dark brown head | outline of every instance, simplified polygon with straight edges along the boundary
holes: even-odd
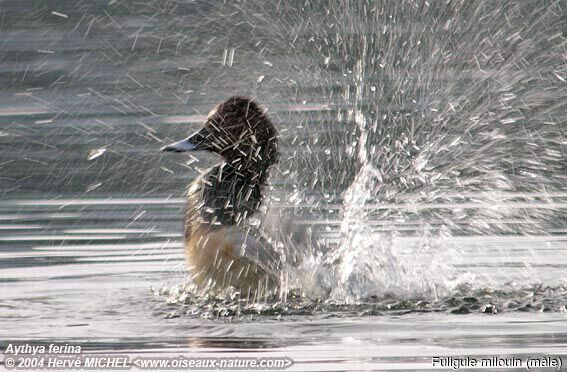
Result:
[[[181,152],[203,150],[214,152],[222,156],[227,163],[236,166],[247,166],[254,165],[266,168],[277,161],[277,131],[264,111],[250,98],[235,96],[216,106],[209,114],[206,121],[201,129],[184,140],[171,144],[162,148],[163,151]]]

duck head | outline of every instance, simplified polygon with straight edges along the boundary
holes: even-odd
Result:
[[[216,106],[209,114],[201,129],[188,137],[182,140],[163,147],[161,151],[180,152],[205,150],[219,154],[228,163],[236,167],[256,165],[266,169],[277,160],[277,131],[264,111],[250,98],[235,96]]]

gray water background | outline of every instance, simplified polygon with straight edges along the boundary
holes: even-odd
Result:
[[[80,343],[91,352],[111,351],[147,355],[193,354],[290,356],[297,370],[428,368],[434,355],[565,355],[565,302],[567,166],[566,155],[567,90],[566,9],[565,2],[492,2],[204,1],[4,1],[0,3],[0,308],[2,344],[12,340],[55,340]],[[188,182],[219,159],[203,154],[182,158],[159,153],[159,147],[196,129],[212,106],[233,94],[251,95],[266,107],[280,131],[284,155],[271,177],[270,205],[293,217],[299,226],[310,226],[333,247],[332,257],[342,259],[332,276],[334,291],[327,297],[308,296],[283,302],[248,304],[229,299],[200,297],[185,288],[185,265],[182,249],[183,192]]]

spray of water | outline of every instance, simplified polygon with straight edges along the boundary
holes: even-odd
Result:
[[[346,0],[339,2],[311,1],[285,4],[247,3],[218,10],[244,19],[251,8],[259,15],[249,41],[261,45],[255,54],[228,36],[229,48],[224,48],[223,63],[232,65],[245,54],[249,66],[240,65],[242,74],[262,66],[253,87],[283,125],[282,138],[286,150],[273,191],[286,206],[299,215],[304,207],[322,211],[340,205],[333,218],[319,211],[319,217],[338,222],[331,232],[335,242],[318,254],[313,247],[305,248],[307,265],[288,286],[316,283],[336,301],[352,302],[373,296],[396,296],[402,298],[438,298],[467,282],[475,286],[497,287],[503,284],[492,270],[456,269],[463,255],[460,237],[527,235],[546,236],[550,228],[561,225],[561,209],[539,204],[552,203],[566,191],[565,130],[566,108],[565,6],[560,2],[526,3],[453,1],[429,3],[406,1],[379,2]],[[538,252],[530,252],[519,275],[509,275],[509,280],[537,281],[531,262]],[[295,103],[282,108],[268,98],[282,86]],[[264,71],[266,65],[272,67],[276,49],[288,55],[280,61],[279,71]],[[214,19],[206,19],[201,25],[218,25]]]
[[[502,285],[491,270],[480,273],[457,270],[446,264],[448,256],[457,261],[461,256],[457,238],[464,235],[469,237],[524,235],[544,236],[563,221],[561,208],[553,208],[554,197],[561,197],[566,189],[565,133],[567,89],[565,83],[565,7],[558,2],[539,4],[511,4],[503,2],[470,3],[459,1],[445,3],[385,2],[345,2],[328,10],[314,37],[327,67],[332,66],[340,75],[330,74],[330,80],[338,79],[341,95],[333,101],[338,108],[337,120],[347,128],[342,149],[354,165],[348,185],[342,195],[343,207],[338,246],[330,256],[336,270],[333,298],[350,301],[373,295],[388,295],[432,298],[464,282],[495,287]],[[518,276],[511,275],[510,280],[537,281],[536,270],[531,265],[537,258],[538,253],[531,250]],[[409,222],[417,225],[412,235],[420,241],[414,245],[401,238],[400,226]]]
[[[47,139],[43,156],[56,160],[65,151],[84,162],[54,170],[52,175],[20,187],[58,190],[79,190],[91,194],[114,192],[181,194],[184,184],[196,176],[194,159],[188,164],[166,160],[158,167],[157,147],[198,125],[212,103],[234,94],[249,94],[266,106],[281,130],[282,153],[278,171],[272,175],[272,203],[285,215],[328,242],[305,247],[304,268],[290,276],[288,289],[309,282],[314,292],[328,293],[338,301],[352,302],[369,296],[436,297],[464,282],[495,287],[501,284],[492,270],[460,261],[465,248],[460,237],[547,236],[566,224],[562,206],[566,191],[567,55],[565,51],[566,8],[563,1],[524,2],[455,0],[442,2],[342,0],[187,2],[158,0],[141,3],[110,2],[102,13],[87,2],[55,10],[48,26],[56,29],[63,22],[77,22],[48,47],[37,45],[41,57],[16,79],[26,82],[35,74],[56,88],[48,92],[30,90],[25,97],[47,113],[37,119]],[[48,143],[59,137],[55,126],[50,130],[53,118],[69,119],[69,143]],[[540,256],[535,250],[527,255],[519,278],[528,281],[539,273],[530,264]],[[68,54],[61,61],[69,76],[48,75],[59,50]],[[78,92],[68,101],[57,89],[61,81]],[[108,121],[103,114],[130,114],[125,123]],[[89,141],[90,151],[78,154],[72,152],[78,141]],[[90,125],[78,128],[69,114],[76,111]],[[23,180],[16,163],[2,166]],[[83,52],[81,43],[94,43],[98,46]],[[4,17],[8,25],[19,18],[14,14]],[[97,175],[95,180],[86,176],[86,169]]]

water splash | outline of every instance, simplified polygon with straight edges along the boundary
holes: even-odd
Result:
[[[305,277],[317,278],[312,268],[322,265],[324,288],[334,288],[333,299],[349,301],[375,295],[443,297],[437,293],[462,281],[497,289],[510,279],[554,285],[564,276],[548,277],[553,265],[538,266],[546,251],[522,246],[523,258],[516,260],[517,251],[507,252],[499,239],[512,236],[541,237],[552,246],[554,234],[564,234],[567,173],[565,125],[567,121],[565,31],[567,24],[565,2],[553,0],[526,2],[456,0],[447,2],[318,0],[279,2],[252,0],[211,4],[202,2],[164,2],[156,0],[137,4],[112,2],[101,8],[93,3],[62,2],[59,9],[37,14],[10,7],[3,13],[6,61],[25,55],[29,62],[13,67],[3,89],[5,106],[19,109],[0,108],[7,129],[0,134],[5,151],[0,163],[2,191],[8,196],[78,193],[102,197],[119,194],[181,195],[184,185],[197,174],[185,164],[160,158],[156,150],[165,139],[189,131],[215,102],[232,93],[255,95],[278,121],[284,141],[280,179],[274,180],[274,191],[301,223],[321,222],[316,232],[326,234],[335,242],[330,251],[306,259]],[[519,267],[516,277],[502,280],[502,268],[491,266],[492,260]],[[21,18],[33,25],[23,33],[13,30]],[[22,121],[22,110],[34,117],[28,122]],[[490,253],[485,238],[495,239]],[[60,28],[68,20],[75,26]]]
[[[329,60],[342,60],[349,55],[348,62],[338,67],[343,73],[343,101],[338,103],[346,115],[337,117],[353,127],[344,151],[357,163],[355,175],[344,195],[340,247],[337,254],[340,263],[337,297],[350,300],[374,294],[394,293],[400,296],[436,296],[438,291],[454,288],[457,283],[469,280],[477,285],[499,286],[494,272],[457,272],[444,264],[444,254],[458,259],[460,252],[455,237],[465,234],[472,237],[516,234],[542,236],[548,235],[548,229],[561,219],[561,209],[543,207],[535,211],[530,205],[552,193],[565,191],[564,171],[565,140],[558,123],[565,120],[565,112],[556,96],[567,97],[566,88],[552,72],[566,67],[557,25],[566,23],[556,17],[566,11],[556,2],[536,7],[498,3],[485,3],[475,6],[463,2],[418,5],[412,2],[371,4],[366,2],[355,4],[347,1],[343,4],[349,16],[334,23],[334,28],[323,37],[341,41],[338,48],[328,47]],[[409,255],[404,255],[396,228],[409,220],[419,225],[414,234],[422,240]],[[532,263],[538,252],[532,252],[533,257],[526,260],[523,281],[537,278]],[[377,232],[372,224],[380,220],[389,232]],[[414,22],[423,11],[429,23]],[[516,196],[525,202],[524,208],[511,202]],[[479,28],[475,14],[487,20]],[[546,19],[555,22],[543,24]]]
[[[344,207],[340,232],[341,239],[338,249],[332,254],[332,260],[337,263],[338,284],[332,294],[332,298],[350,302],[357,301],[370,295],[382,297],[392,295],[414,298],[437,298],[438,292],[445,289],[448,268],[443,268],[436,259],[425,238],[422,245],[409,252],[398,239],[399,235],[393,222],[386,223],[385,231],[379,232],[371,225],[375,218],[370,211],[368,204],[378,206],[382,203],[377,195],[383,182],[383,173],[373,165],[376,148],[369,139],[369,135],[378,128],[377,118],[370,128],[364,109],[366,72],[367,48],[368,44],[365,36],[361,36],[361,58],[356,64],[354,71],[354,85],[355,89],[353,107],[347,114],[356,126],[358,140],[350,147],[350,154],[355,155],[359,169],[350,186],[343,194]],[[348,87],[343,96],[347,100],[351,98]],[[396,145],[401,146],[397,140]]]
[[[371,295],[437,298],[463,281],[495,288],[504,284],[497,272],[487,269],[481,272],[466,264],[459,238],[518,235],[547,236],[551,230],[562,226],[562,206],[554,206],[554,195],[565,195],[565,120],[564,50],[565,7],[557,0],[534,4],[498,1],[478,3],[459,1],[440,3],[345,1],[339,3],[304,1],[270,10],[258,4],[257,12],[266,14],[255,25],[257,44],[263,46],[255,59],[253,52],[248,60],[264,64],[277,45],[289,46],[289,63],[297,74],[263,70],[249,79],[256,92],[272,95],[266,88],[276,88],[278,79],[289,83],[289,92],[297,104],[286,107],[289,116],[280,119],[289,125],[283,139],[288,145],[283,185],[292,189],[287,195],[289,206],[324,209],[332,203],[341,204],[337,245],[319,261],[328,272],[323,282],[333,289],[332,298],[350,302]],[[539,254],[533,251],[525,257],[518,278],[524,281],[537,280],[537,271],[532,264]],[[329,107],[331,112],[300,110],[296,107]],[[297,50],[308,57],[297,61]],[[318,153],[315,145],[328,147]]]

